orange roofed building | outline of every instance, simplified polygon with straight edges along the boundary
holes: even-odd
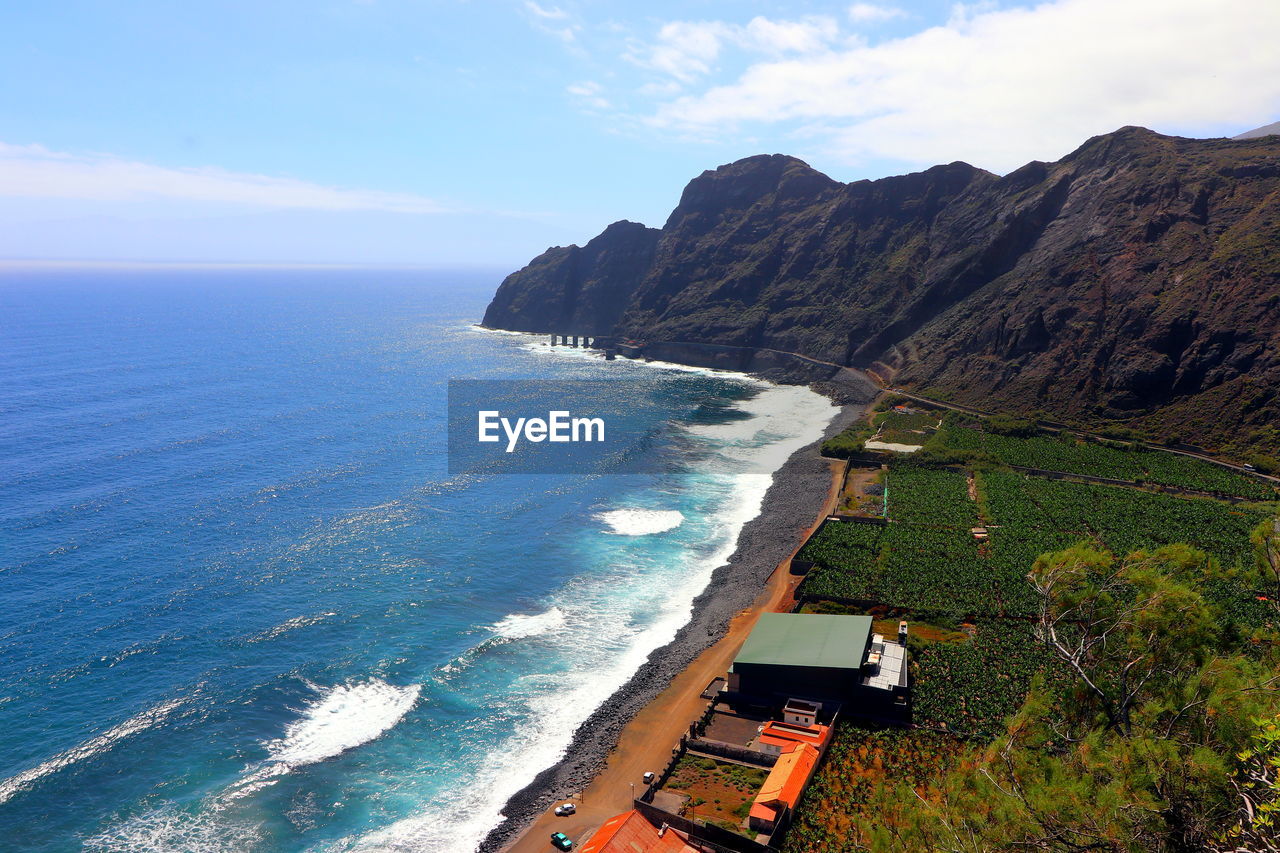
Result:
[[[820,753],[824,750],[830,737],[830,727],[823,725],[813,725],[805,726],[771,720],[763,726],[756,742],[757,747],[760,751],[776,755],[790,751],[798,743],[807,744],[818,749]]]
[[[655,826],[635,809],[612,817],[606,821],[580,849],[578,853],[701,853],[701,848],[690,846],[686,838],[671,828],[663,829]]]
[[[749,814],[749,825],[752,830],[770,835],[775,831],[782,816],[796,806],[802,793],[816,769],[820,754],[816,747],[804,743],[796,745],[778,759],[757,796]]]

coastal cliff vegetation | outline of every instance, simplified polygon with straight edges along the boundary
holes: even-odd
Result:
[[[1039,611],[1033,623],[1050,671],[1037,676],[1020,707],[993,739],[960,740],[935,730],[899,732],[845,726],[786,841],[787,853],[862,851],[1272,851],[1280,838],[1275,819],[1280,805],[1280,676],[1275,599],[1267,625],[1244,632],[1209,592],[1224,574],[1216,560],[1186,545],[1120,557],[1086,546],[1079,546],[1038,558],[1030,575]],[[1247,583],[1276,591],[1275,529],[1255,535],[1259,551]],[[995,665],[979,678],[995,683],[1004,675]],[[964,685],[954,683],[937,689],[964,692]]]
[[[584,246],[554,247],[505,279],[485,313],[484,325],[521,331],[611,335],[687,358],[712,345],[797,354],[820,362],[872,371],[886,382],[942,400],[1115,431],[1119,435],[1187,443],[1274,467],[1280,445],[1280,135],[1243,140],[1176,138],[1129,126],[1089,140],[1056,163],[1033,162],[1002,177],[958,162],[903,176],[841,184],[792,157],[762,154],[709,171],[691,181],[662,229],[619,221]]]
[[[873,431],[897,422],[918,432],[923,451],[887,460],[887,472],[847,478],[888,498],[858,504],[860,514],[887,513],[883,524],[828,521],[796,556],[812,565],[798,593],[806,612],[872,613],[889,631],[899,618],[910,622],[912,713],[909,728],[880,728],[845,721],[785,840],[785,853],[889,851],[1275,851],[1280,843],[1280,510],[1273,483],[1209,463],[1148,449],[1131,442],[1046,432],[1027,419],[980,418],[904,408],[891,399],[866,420]],[[859,448],[853,464],[880,467]]]

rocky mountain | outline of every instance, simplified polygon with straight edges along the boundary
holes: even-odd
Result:
[[[1037,412],[1076,422],[1121,421],[1162,435],[1212,446],[1280,424],[1280,136],[1243,140],[1174,138],[1131,126],[1090,140],[1057,163],[1032,162],[1002,178],[960,162],[882,180],[838,183],[791,156],[755,156],[705,173],[691,181],[662,230],[617,222],[584,247],[552,248],[503,282],[485,316],[485,326],[528,331],[618,335],[697,362],[699,351],[791,352],[817,362],[869,370],[897,385],[981,407]]]
[[[1233,137],[1235,139],[1246,139],[1257,138],[1270,135],[1280,135],[1280,121],[1278,121],[1246,132]]]

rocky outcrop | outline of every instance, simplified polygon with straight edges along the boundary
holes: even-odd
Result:
[[[1141,128],[1125,128],[1090,140],[1057,163],[1034,162],[1002,178],[959,162],[904,176],[841,185],[791,156],[750,157],[694,178],[661,231],[619,222],[582,248],[552,249],[503,283],[485,317],[485,325],[528,331],[611,333],[656,345],[706,346],[792,353],[820,362],[857,367],[876,366],[900,385],[968,404],[1027,412],[1041,411],[1066,420],[1124,419],[1172,437],[1203,438],[1280,424],[1280,138],[1194,140],[1163,136]]]
[[[553,247],[504,280],[486,311],[483,325],[515,331],[548,332],[582,335],[608,334],[615,326],[653,262],[654,251],[661,232],[633,222],[619,220],[584,246]]]

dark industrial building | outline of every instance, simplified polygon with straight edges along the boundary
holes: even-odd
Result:
[[[899,716],[905,714],[908,699],[906,639],[901,633],[896,643],[874,634],[871,616],[764,613],[734,661],[727,678],[726,698],[757,706],[782,707],[789,699],[804,699],[841,707],[843,714],[874,717]]]

